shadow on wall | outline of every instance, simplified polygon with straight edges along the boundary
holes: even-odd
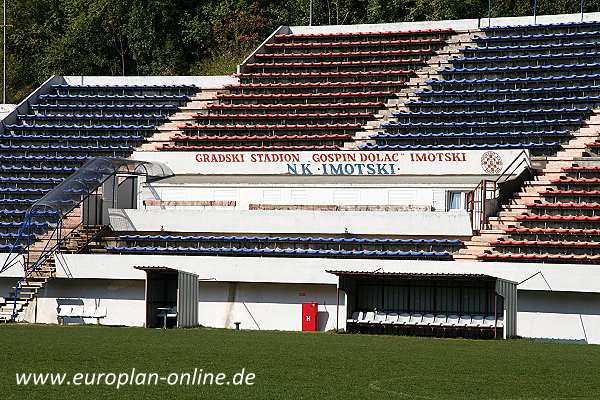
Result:
[[[556,313],[582,315],[580,314],[593,315],[600,315],[600,293],[594,293],[558,292],[526,290],[519,290],[518,307],[518,312]]]
[[[83,318],[79,317],[71,317],[59,318],[58,316],[59,310],[61,306],[84,306],[84,302],[83,299],[69,298],[56,298],[57,305],[56,309],[57,317],[57,323],[61,323],[66,324],[70,323],[79,324],[84,324],[85,322]]]
[[[325,331],[327,327],[327,325],[329,318],[329,312],[327,311],[319,311],[317,314],[317,325],[318,323],[317,330],[320,331]]]

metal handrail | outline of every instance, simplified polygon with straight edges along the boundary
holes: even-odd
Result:
[[[529,159],[529,155],[525,149],[522,150],[511,162],[496,179],[494,182],[499,183],[500,179],[504,177],[505,178],[503,182],[507,181],[509,177],[513,175],[517,171],[519,167],[525,163],[527,167],[531,168],[531,163]],[[508,172],[511,168],[517,161],[518,159],[520,163],[514,167],[510,173]]]
[[[16,319],[17,313],[17,299],[20,293],[22,285],[37,272],[50,256],[54,254],[69,237],[74,232],[83,224],[83,220],[63,237],[60,236],[63,228],[63,218],[79,207],[109,179],[116,175],[116,171],[98,183],[93,191],[87,193],[82,197],[80,202],[70,208],[59,218],[56,226],[49,238],[46,239],[46,243],[36,261],[28,269],[31,242],[28,242],[26,259],[24,264],[25,270],[24,276],[16,282],[13,298],[13,308],[11,318],[12,322]],[[52,242],[56,234],[56,243],[49,248]],[[32,206],[25,215],[30,214],[34,206]]]
[[[140,161],[100,157],[90,160],[80,169],[32,205],[27,211],[17,237],[0,271],[4,271],[13,265],[15,260],[25,252],[24,275],[16,284],[13,296],[13,310],[10,320],[15,321],[17,314],[17,302],[22,286],[34,273],[38,271],[41,267],[79,227],[83,225],[83,220],[74,228],[61,238],[63,219],[74,210],[79,207],[106,182],[119,174],[135,175],[151,177],[151,167],[156,167],[159,171],[158,177],[165,177],[173,174],[166,166],[159,163],[152,163]],[[30,231],[37,209],[56,211],[57,217],[56,226],[46,240],[45,244],[38,257],[29,269],[32,242],[31,239],[33,232]],[[94,163],[96,161],[100,169],[86,171],[85,167]],[[86,172],[95,173],[99,176],[90,178],[85,176],[78,177],[78,173],[85,174]],[[66,199],[57,195],[67,193]],[[25,237],[26,246],[21,245]],[[13,251],[17,249],[21,249],[17,254]],[[125,171],[121,171],[121,167],[126,167]],[[83,179],[80,182],[77,178]]]
[[[467,210],[470,215],[472,230],[477,231],[487,224],[486,207],[486,200],[498,199],[498,192],[499,184],[507,181],[521,166],[525,164],[527,168],[531,168],[531,164],[528,153],[524,148],[509,164],[496,179],[492,180],[488,179],[484,179],[471,191],[467,194]],[[491,197],[487,198],[489,193],[493,193]],[[477,205],[478,203],[482,203],[478,209]],[[478,200],[477,193],[480,193]],[[492,183],[491,187],[487,186]],[[477,215],[480,217],[476,220]]]

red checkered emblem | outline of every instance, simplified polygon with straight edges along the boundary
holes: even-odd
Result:
[[[492,151],[487,151],[482,155],[481,160],[481,165],[483,170],[488,174],[499,174],[502,172],[503,164],[502,158],[496,152]]]

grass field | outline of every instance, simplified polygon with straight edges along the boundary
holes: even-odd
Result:
[[[485,341],[361,335],[312,334],[201,329],[185,330],[160,330],[132,328],[33,326],[8,325],[0,327],[0,338],[2,367],[0,374],[0,399],[10,400],[49,399],[377,399],[600,399],[600,346],[524,341]],[[233,374],[242,368],[257,375],[252,386],[170,386],[165,383],[154,386],[124,386],[118,389],[114,386],[17,386],[15,376],[19,372],[113,373],[127,372],[135,367],[137,371],[152,372],[167,375],[172,372],[187,372],[195,369]]]

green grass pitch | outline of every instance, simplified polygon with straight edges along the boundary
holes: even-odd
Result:
[[[0,374],[0,398],[6,400],[59,399],[361,399],[600,399],[600,346],[537,342],[525,340],[491,341],[341,334],[240,331],[210,329],[168,330],[130,328],[0,325],[0,338],[2,367]],[[127,372],[133,369],[167,375],[172,372],[188,372],[196,368],[206,371],[233,374],[242,368],[257,375],[252,386],[153,385],[147,386],[72,386],[16,386],[16,372],[116,373]]]

